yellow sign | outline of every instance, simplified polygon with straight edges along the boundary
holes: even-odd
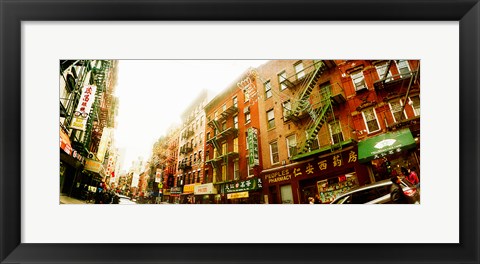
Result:
[[[88,159],[86,159],[85,164],[85,169],[90,171],[98,173],[100,172],[102,167],[102,163],[99,162],[94,160]]]
[[[249,193],[247,190],[246,192],[242,192],[234,193],[227,194],[227,199],[232,199],[243,198],[247,198],[249,197]]]
[[[185,185],[183,188],[183,193],[194,193],[194,190],[195,186],[200,185],[200,183],[197,183],[193,184]]]

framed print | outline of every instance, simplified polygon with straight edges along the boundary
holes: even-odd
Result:
[[[1,166],[0,263],[193,263],[209,262],[262,263],[369,263],[373,262],[428,263],[479,263],[478,109],[479,93],[479,3],[473,0],[393,1],[202,1],[39,1],[0,1],[1,17],[0,161]],[[204,141],[188,136],[179,152],[185,160],[177,165],[185,167],[201,157],[185,153],[194,146],[208,143],[213,146],[207,163],[222,175],[229,173],[224,164],[232,163],[232,183],[219,177],[221,184],[199,180],[219,175],[198,169],[170,180],[159,170],[151,170],[153,191],[148,195],[136,191],[130,203],[144,203],[136,206],[107,205],[97,197],[88,197],[88,191],[119,190],[117,186],[99,181],[64,183],[61,176],[70,169],[59,165],[59,160],[72,164],[83,163],[79,174],[100,174],[98,154],[110,166],[110,159],[100,150],[82,156],[73,151],[78,147],[69,141],[68,128],[60,136],[60,158],[58,152],[59,82],[56,75],[76,63],[99,77],[107,67],[127,67],[125,62],[166,62],[171,69],[177,60],[184,65],[191,60],[197,62],[261,60],[273,62],[231,85],[244,93],[224,95],[235,107],[225,105],[219,119],[207,106],[203,109],[217,121],[242,105],[237,118],[228,116],[229,122],[241,132],[231,152],[243,153],[235,160],[218,162],[215,150],[227,153],[228,145],[214,130],[227,131],[228,123],[212,123]],[[245,102],[258,100],[264,117],[258,121],[270,133],[282,125],[289,128],[293,103],[280,96],[302,80],[313,80],[316,72],[331,67],[332,77],[317,84],[319,91],[330,91],[329,81],[336,79],[351,89],[343,100],[359,100],[346,115],[355,112],[354,127],[366,127],[354,132],[371,134],[371,138],[359,142],[358,148],[340,144],[344,149],[314,160],[314,168],[296,146],[303,139],[295,133],[278,133],[275,138],[264,139],[264,131],[247,125],[256,123],[254,108],[244,107]],[[420,165],[419,132],[416,137],[399,125],[392,133],[374,134],[404,118],[420,119],[420,99],[423,105],[422,134],[422,200],[418,205],[325,205],[367,181],[376,174],[373,159],[403,174],[400,163],[394,163],[395,152],[409,151],[412,157],[401,164]],[[77,97],[84,101],[71,108],[72,119],[62,122],[79,131],[87,129],[90,109],[89,96],[101,88],[95,80],[79,88]],[[311,133],[306,135],[309,150],[348,141],[350,135],[342,127],[342,112],[321,120],[329,143],[311,141]],[[169,106],[172,112],[188,94],[178,95],[174,105],[159,94],[154,102],[146,101],[148,89],[175,89],[176,85],[161,87],[167,80],[157,77],[140,97],[139,108]],[[380,90],[397,82],[415,81],[422,64],[422,93],[418,86],[410,85],[406,97],[386,92],[378,98],[369,98],[369,90]],[[187,83],[202,66],[183,66],[177,84]],[[130,136],[138,139],[154,129],[150,120],[136,126],[141,133]],[[94,204],[63,204],[62,192]],[[254,168],[266,160],[274,165],[258,179]],[[316,208],[305,205],[316,193],[324,204]],[[372,166],[341,167],[358,159]],[[143,69],[132,86],[139,85],[143,75],[158,76]],[[254,78],[261,95],[256,97],[249,92]],[[307,117],[317,116],[313,106],[304,111]],[[217,79],[225,73],[218,70],[208,75]],[[310,180],[300,174],[315,173],[320,176]],[[302,160],[297,168],[284,160]],[[311,96],[297,100],[313,105]],[[68,75],[61,86],[70,89]],[[269,150],[267,156],[255,151],[259,148]],[[108,166],[107,176],[114,178],[114,170]],[[288,60],[289,69],[283,70],[282,62]],[[330,105],[323,103],[319,110],[329,109]],[[69,101],[61,90],[60,100]],[[339,167],[327,171],[327,164]],[[263,185],[270,193],[259,192]],[[395,143],[397,147],[380,152]],[[245,159],[245,165],[234,163]],[[269,78],[260,78],[267,71]]]

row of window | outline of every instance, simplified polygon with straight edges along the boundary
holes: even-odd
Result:
[[[362,70],[354,72],[350,74],[352,81],[354,85],[355,91],[360,91],[368,88],[365,82],[365,78]],[[385,81],[388,82],[393,80],[393,78],[390,69],[386,77],[385,75],[388,65],[388,61],[383,63],[375,65],[376,71],[378,75],[379,80],[385,76]],[[411,74],[411,70],[407,60],[396,60],[396,66],[399,72],[401,78],[405,78]]]
[[[306,76],[305,75],[304,66],[302,61],[301,61],[294,64],[295,75],[298,81],[299,80]],[[281,91],[285,90],[288,86],[283,82],[288,79],[287,78],[286,71],[283,71],[277,75],[277,79],[280,90]],[[265,96],[265,100],[273,96],[272,91],[271,81],[269,80],[264,83]]]

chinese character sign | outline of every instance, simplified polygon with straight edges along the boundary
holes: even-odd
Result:
[[[160,181],[161,183],[161,169],[157,169],[156,171],[155,182],[159,183]]]
[[[256,128],[250,128],[248,129],[247,138],[249,150],[249,158],[248,156],[249,162],[249,166],[255,166],[259,165],[259,159],[258,140],[258,133]]]
[[[71,128],[80,130],[85,131],[87,122],[91,108],[95,99],[96,85],[87,85],[83,87],[81,96],[72,120],[71,124]]]

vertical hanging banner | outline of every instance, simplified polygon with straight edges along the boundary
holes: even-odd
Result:
[[[97,87],[94,85],[87,85],[83,87],[81,96],[72,120],[70,127],[74,129],[85,131],[87,122],[92,105],[95,100],[95,94]]]
[[[157,169],[156,171],[155,182],[157,183],[161,182],[161,175],[162,177],[161,169]]]
[[[256,128],[248,128],[247,134],[247,138],[249,150],[248,161],[249,159],[249,165],[251,166],[255,166],[259,165],[259,160],[258,139],[258,132]]]
[[[97,158],[102,162],[104,161],[105,155],[109,144],[111,140],[111,135],[112,129],[105,127],[104,126],[101,138],[97,152]]]

